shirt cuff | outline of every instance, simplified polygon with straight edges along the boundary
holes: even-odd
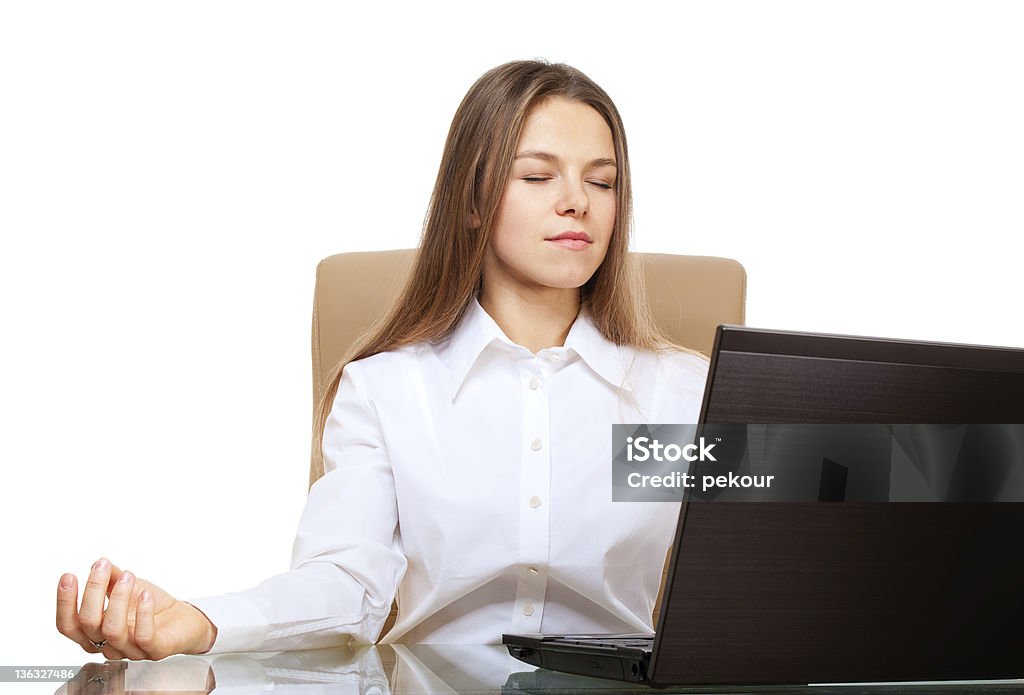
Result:
[[[230,594],[192,599],[185,601],[204,613],[217,629],[217,635],[213,645],[207,654],[255,651],[265,642],[270,627],[263,615],[252,603],[241,597]]]

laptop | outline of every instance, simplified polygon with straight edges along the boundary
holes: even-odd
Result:
[[[701,425],[841,424],[886,427],[901,457],[918,441],[917,477],[943,479],[910,502],[877,501],[877,474],[861,496],[843,496],[865,466],[852,465],[837,489],[835,470],[845,470],[842,452],[821,462],[821,479],[830,481],[822,501],[705,501],[695,494],[682,503],[655,635],[502,635],[512,656],[545,669],[655,685],[785,684],[1008,679],[1024,677],[1024,498],[1005,481],[1020,473],[1024,436],[1024,350],[1016,349],[763,330],[723,325],[718,328],[700,418]],[[928,463],[942,457],[944,436],[972,437],[988,455],[961,457],[944,476]],[[980,493],[962,494],[985,457],[998,465],[987,467]],[[881,484],[900,487],[895,465]],[[1010,444],[994,449],[988,443],[1008,435]],[[931,440],[917,436],[929,427],[938,434]]]

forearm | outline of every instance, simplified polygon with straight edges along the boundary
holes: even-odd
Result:
[[[377,574],[381,578],[379,586],[367,587],[337,565],[329,562],[308,562],[300,567],[270,578],[250,589],[225,595],[189,600],[217,626],[217,636],[210,653],[245,651],[275,651],[318,648],[343,645],[352,642],[370,643],[376,640],[390,609],[395,587],[404,567],[404,558],[395,554]]]

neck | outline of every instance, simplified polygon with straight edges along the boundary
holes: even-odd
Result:
[[[575,288],[568,289],[548,288],[538,293],[489,291],[485,282],[478,299],[482,307],[498,325],[509,339],[535,353],[546,348],[562,346],[580,310],[579,290]]]

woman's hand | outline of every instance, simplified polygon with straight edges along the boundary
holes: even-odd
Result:
[[[59,632],[80,645],[89,653],[101,653],[109,659],[161,659],[172,654],[199,654],[210,650],[216,638],[216,628],[203,613],[192,605],[174,598],[152,583],[135,577],[132,573],[120,570],[102,557],[92,566],[79,609],[77,577],[69,572],[61,577],[57,592],[56,626]],[[109,600],[104,610],[104,601],[108,596]]]

